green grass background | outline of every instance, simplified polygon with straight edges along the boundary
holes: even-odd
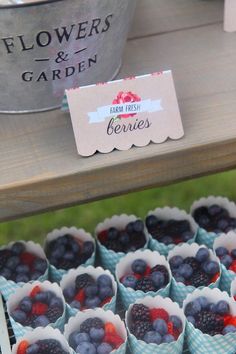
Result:
[[[236,190],[235,186],[236,176],[236,171],[231,171],[176,184],[166,187],[151,189],[113,198],[52,212],[0,224],[0,243],[5,244],[13,240],[21,239],[42,242],[46,234],[54,228],[59,228],[63,226],[75,226],[84,228],[92,233],[97,223],[110,216],[121,213],[134,214],[144,219],[147,212],[157,207],[168,206],[176,206],[188,210],[193,201],[203,196],[214,195],[218,195],[225,196],[236,202]]]

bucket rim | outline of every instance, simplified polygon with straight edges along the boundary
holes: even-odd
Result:
[[[23,3],[14,4],[0,5],[0,10],[6,9],[19,8],[31,7],[35,6],[46,5],[52,3],[66,1],[64,0],[38,0],[37,2]]]

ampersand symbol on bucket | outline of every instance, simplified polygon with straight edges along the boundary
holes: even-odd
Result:
[[[60,63],[64,61],[68,61],[68,54],[65,54],[64,51],[59,51],[57,54],[57,56],[55,60],[56,63]]]

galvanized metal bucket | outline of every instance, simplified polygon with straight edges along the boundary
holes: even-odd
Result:
[[[60,106],[63,95],[65,89],[110,80],[116,75],[120,67],[122,54],[128,32],[135,8],[136,0],[49,0],[25,4],[0,6],[0,112],[12,112],[10,113],[41,111],[56,108]]]

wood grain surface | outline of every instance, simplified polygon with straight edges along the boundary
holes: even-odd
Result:
[[[236,35],[223,32],[222,23],[211,24],[213,4],[218,8],[221,1],[186,0],[188,1],[173,0],[153,1],[147,0],[147,6],[166,2],[174,8],[174,4],[199,3],[203,17],[207,18],[206,9],[208,8],[209,24],[175,30],[165,31],[155,35],[136,34],[141,37],[129,40],[125,49],[123,66],[119,76],[135,75],[172,68],[186,137],[178,141],[168,141],[160,145],[151,144],[144,148],[133,148],[125,152],[115,151],[109,154],[97,154],[88,158],[80,158],[77,154],[69,115],[58,111],[24,115],[0,115],[0,220],[6,220],[102,198],[154,186],[159,186],[186,179],[236,167],[236,77],[235,73],[236,51]],[[141,17],[142,11],[138,10],[137,14]],[[153,27],[153,33],[159,30]]]

